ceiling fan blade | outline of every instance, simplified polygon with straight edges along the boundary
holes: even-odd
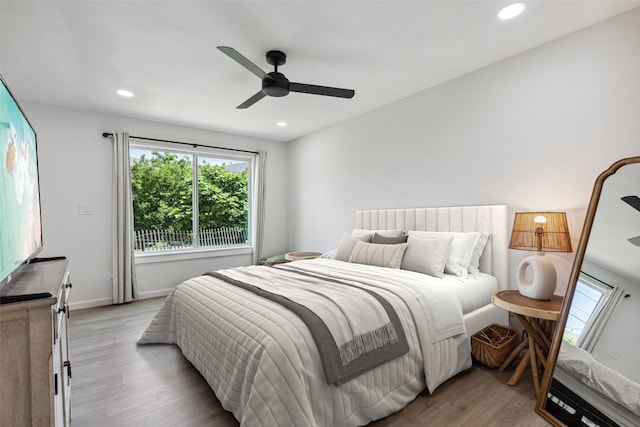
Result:
[[[309,84],[297,83],[289,82],[289,89],[291,92],[295,92],[319,95],[330,96],[344,98],[351,98],[355,95],[355,91],[350,89],[346,89],[314,85]]]
[[[249,107],[266,96],[261,90],[254,95],[248,99],[238,106],[235,108],[240,109],[245,109]]]
[[[233,48],[224,46],[218,46],[217,48],[231,58],[247,69],[261,79],[269,77],[267,73],[241,54]]]
[[[634,195],[630,196],[625,196],[620,199],[622,200],[637,210],[640,211],[640,198],[637,196]]]
[[[640,236],[634,236],[636,237],[629,238],[628,241],[632,244],[636,246],[640,247]]]

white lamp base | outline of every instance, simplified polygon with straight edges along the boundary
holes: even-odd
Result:
[[[557,278],[555,268],[552,262],[547,258],[543,252],[536,252],[536,254],[526,258],[519,264],[517,274],[517,285],[520,294],[527,297],[540,300],[550,300],[555,291]],[[526,269],[531,266],[532,274],[532,281],[527,281],[526,276]]]

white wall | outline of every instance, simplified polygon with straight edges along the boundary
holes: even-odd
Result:
[[[640,283],[620,276],[615,273],[604,268],[595,263],[585,259],[582,265],[581,271],[611,286],[616,286],[625,290],[628,297],[621,299],[602,331],[600,336],[593,349],[592,353],[595,359],[609,367],[616,370],[636,383],[640,383],[640,366],[638,362],[638,355],[640,351],[640,328],[636,327],[640,322]]]
[[[640,155],[640,9],[630,12],[444,84],[334,127],[289,143],[290,247],[302,250],[327,250],[336,247],[342,232],[354,228],[355,209],[492,204],[508,204],[511,216],[517,210],[566,210],[575,248],[594,181],[598,174],[619,158]],[[550,254],[560,272],[557,293],[564,293],[573,254]],[[511,278],[515,279],[515,267],[529,252],[510,251]]]
[[[280,190],[286,186],[287,149],[284,143],[226,134],[204,130],[30,103],[20,103],[37,132],[44,239],[43,256],[67,255],[70,259],[70,269],[74,285],[70,300],[73,308],[107,304],[111,304],[112,292],[111,270],[112,266],[111,250],[112,216],[111,190],[112,184],[111,138],[102,138],[102,132],[127,131],[132,135],[251,150],[264,149],[268,151],[266,222],[264,253],[268,255],[286,250],[286,193]],[[207,271],[225,267],[251,264],[251,255],[137,265],[139,288],[142,297],[162,295],[181,281]],[[94,215],[78,215],[78,207],[80,203],[93,205]]]
[[[639,305],[638,301],[640,286],[636,285],[627,288],[629,297],[622,299],[607,323],[592,353],[596,360],[617,371],[636,383],[640,383],[640,366],[638,362],[638,348],[640,344],[640,330],[637,326],[639,318],[638,311]]]

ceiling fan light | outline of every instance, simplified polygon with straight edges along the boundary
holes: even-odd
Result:
[[[287,123],[283,121],[279,121],[275,124],[279,127],[286,127],[287,125]]]
[[[245,109],[266,96],[281,97],[288,95],[290,92],[294,92],[343,98],[351,98],[355,95],[355,90],[291,82],[281,73],[277,71],[279,66],[285,63],[287,57],[283,52],[274,50],[267,52],[267,62],[275,67],[273,72],[267,73],[231,47],[221,46],[217,48],[245,68],[253,73],[262,80],[262,89],[257,93],[237,107],[239,109]]]
[[[525,2],[516,2],[507,5],[500,10],[497,15],[499,19],[503,20],[507,20],[512,19],[518,16],[525,10],[526,6]]]

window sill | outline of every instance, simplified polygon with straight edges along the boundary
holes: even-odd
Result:
[[[135,255],[135,264],[148,264],[153,263],[177,261],[206,258],[212,258],[228,256],[251,254],[253,253],[253,246],[239,246],[237,247],[225,247],[217,248],[195,249],[188,249],[180,251],[147,253],[140,253]]]

